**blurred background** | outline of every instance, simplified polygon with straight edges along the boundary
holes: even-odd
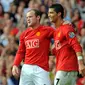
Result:
[[[76,32],[76,34],[81,45],[83,49],[84,62],[85,64],[85,0],[0,0],[0,85],[19,85],[19,78],[14,78],[11,72],[12,66],[16,53],[17,50],[19,45],[19,38],[21,33],[27,28],[26,19],[26,14],[31,8],[37,9],[41,11],[41,18],[40,23],[43,25],[48,25],[54,27],[50,22],[47,15],[48,10],[49,6],[50,6],[55,3],[61,3],[65,9],[65,15],[64,20],[67,20],[72,23]],[[50,76],[52,84],[53,85],[53,82],[55,74],[55,56],[49,54],[49,58]],[[76,85],[85,85],[85,78],[83,77],[79,74],[78,77]],[[21,63],[20,70],[21,68],[23,63]]]

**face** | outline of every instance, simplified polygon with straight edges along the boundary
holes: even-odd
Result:
[[[79,3],[81,7],[84,7],[85,5],[85,1],[83,1],[79,0],[81,1]]]
[[[28,7],[30,8],[34,8],[34,1],[29,0],[31,1],[28,3]]]
[[[8,13],[4,13],[4,19],[7,19],[5,20],[9,19],[10,15]]]
[[[46,12],[46,8],[45,5],[41,5],[40,8],[41,13],[42,12]]]
[[[39,17],[35,15],[35,12],[33,11],[29,11],[26,16],[27,20],[28,27],[32,27],[36,25],[39,20]]]
[[[0,13],[2,13],[2,6],[0,4]]]
[[[81,31],[81,36],[85,36],[85,28],[82,28]]]
[[[19,6],[17,12],[20,14],[24,13],[23,12],[23,7]]]
[[[48,12],[48,16],[51,22],[55,23],[58,17],[57,13],[55,12],[53,8],[49,8]]]
[[[39,10],[40,6],[40,4],[39,3],[35,3],[33,4],[35,9]]]

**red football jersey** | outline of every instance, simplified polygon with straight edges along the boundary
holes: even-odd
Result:
[[[71,70],[75,71],[78,71],[78,64],[77,59],[76,52],[81,52],[82,50],[82,49],[77,39],[73,28],[72,25],[66,24],[67,25],[62,25],[58,28],[56,30],[54,34],[55,45],[56,51],[56,67],[57,69],[56,70],[73,71]]]
[[[32,28],[29,28],[21,34],[20,40],[20,44],[18,50],[14,61],[14,65],[17,65],[17,67],[24,58],[24,64],[38,65],[39,66],[48,71],[49,69],[48,58],[49,60],[49,53],[50,41],[53,36],[54,30],[54,29],[48,26],[39,26],[39,27],[33,30]]]

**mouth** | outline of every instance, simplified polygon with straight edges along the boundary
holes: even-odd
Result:
[[[26,22],[29,24],[32,22],[28,21]]]
[[[51,21],[53,21],[53,19],[51,18],[48,19]]]

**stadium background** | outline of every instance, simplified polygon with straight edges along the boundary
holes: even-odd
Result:
[[[64,19],[69,21],[72,22],[73,25],[76,32],[76,34],[81,45],[83,49],[84,61],[85,64],[85,0],[0,0],[0,85],[19,85],[18,82],[19,82],[19,78],[15,78],[13,77],[11,72],[12,66],[15,56],[17,50],[19,45],[19,37],[21,33],[25,30],[27,26],[26,21],[26,16],[25,18],[27,11],[28,11],[32,8],[33,8],[37,9],[41,11],[41,19],[40,23],[44,25],[48,25],[53,27],[55,29],[54,27],[49,21],[47,14],[49,6],[50,6],[55,3],[60,3],[64,6],[65,10],[65,17]],[[52,85],[53,85],[53,81],[55,74],[55,56],[49,54],[49,58],[50,76],[52,83]],[[77,84],[75,85],[85,85],[85,78],[83,77],[79,74],[78,77]],[[20,70],[21,68],[21,67],[23,63],[21,63]]]

